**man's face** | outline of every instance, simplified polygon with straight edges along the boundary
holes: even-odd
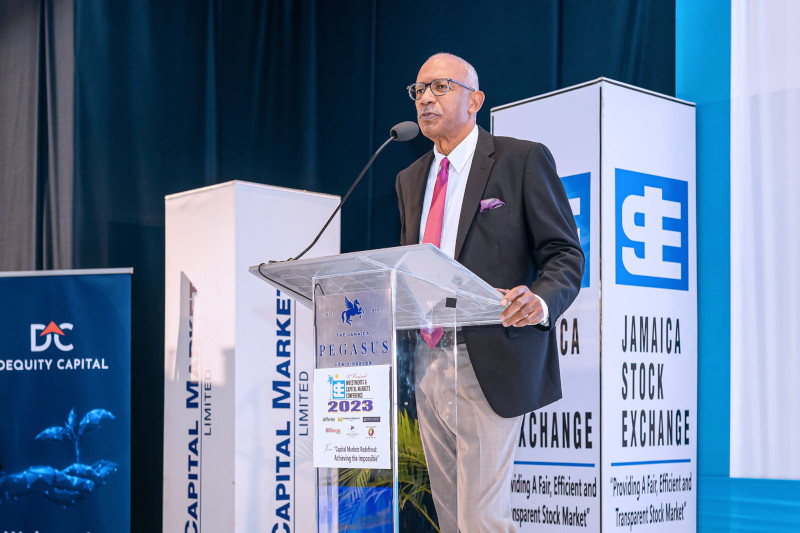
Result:
[[[424,136],[435,142],[444,139],[452,140],[461,136],[467,128],[471,129],[471,91],[451,82],[449,91],[443,96],[435,96],[428,87],[420,99],[415,101],[418,118],[418,123]],[[437,56],[427,61],[421,68],[417,77],[417,82],[428,83],[435,79],[448,78],[456,80],[467,85],[467,72],[463,65],[456,59],[446,56]]]

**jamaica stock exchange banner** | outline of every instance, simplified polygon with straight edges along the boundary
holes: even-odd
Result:
[[[130,530],[130,309],[131,269],[0,273],[0,456],[0,531],[55,533],[125,532]]]
[[[691,533],[696,532],[697,430],[697,300],[695,166],[695,110],[692,104],[603,78],[492,110],[493,133],[545,143],[553,153],[574,217],[587,262],[580,293],[570,308],[554,324],[559,348],[563,398],[524,417],[511,484],[512,516],[519,530],[554,532],[580,529],[592,532]]]

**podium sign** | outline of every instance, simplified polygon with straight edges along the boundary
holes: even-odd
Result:
[[[390,289],[345,294],[318,295],[316,299],[316,324],[317,368],[323,368],[391,364],[393,357],[394,345],[392,341],[393,321]]]
[[[391,289],[351,293],[316,295],[316,324],[317,367],[314,374],[314,427],[318,429],[314,434],[314,466],[334,468],[366,468],[391,469],[389,421],[390,417],[390,371],[394,356],[392,298]]]
[[[391,407],[389,403],[390,394],[391,366],[387,365],[343,368],[317,368],[314,373],[314,466],[318,468],[350,468],[391,469],[391,456],[390,423]]]
[[[502,308],[496,290],[430,244],[425,244],[251,267],[251,272],[314,310],[317,351],[314,390],[315,451],[314,460],[317,471],[317,532],[359,531],[435,531],[430,487],[416,417],[416,396],[422,390],[435,390],[438,400],[456,414],[457,357],[456,326],[498,323]],[[432,348],[420,337],[419,329],[442,328],[442,338]],[[452,420],[457,438],[457,419]]]

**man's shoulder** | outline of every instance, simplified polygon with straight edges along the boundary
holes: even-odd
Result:
[[[431,149],[413,163],[398,173],[398,180],[405,175],[415,175],[421,172],[428,173],[433,155],[433,151]]]
[[[539,142],[504,136],[494,136],[493,134],[492,138],[494,142],[496,152],[520,153],[524,153],[526,154],[532,150],[538,150],[545,146]]]
[[[494,146],[494,158],[499,160],[505,158],[518,158],[527,159],[529,156],[538,157],[542,156],[549,160],[551,164],[554,164],[554,160],[550,151],[543,143],[511,137],[501,136],[491,136]]]

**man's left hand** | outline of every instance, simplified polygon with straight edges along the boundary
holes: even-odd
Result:
[[[509,290],[503,289],[496,289],[504,295],[500,304],[508,307],[500,316],[504,326],[509,326],[520,327],[540,323],[543,318],[543,309],[539,298],[531,292],[530,288],[524,285],[521,285]]]

